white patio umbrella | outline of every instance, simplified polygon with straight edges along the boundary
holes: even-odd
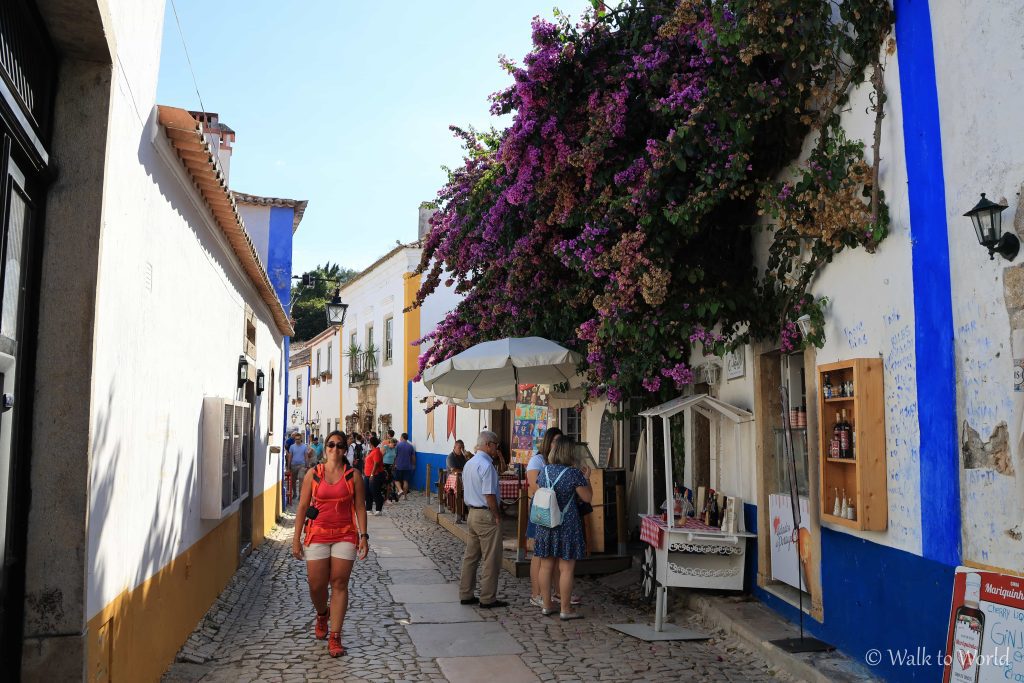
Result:
[[[506,407],[514,410],[517,398],[511,395],[498,398],[482,398],[470,395],[465,398],[448,398],[448,403],[464,408],[480,410],[499,410]],[[580,387],[562,392],[553,392],[548,394],[547,405],[552,408],[569,408],[574,407],[586,399],[586,391]]]
[[[500,400],[505,397],[515,398],[519,384],[539,384],[556,385],[568,382],[571,387],[579,387],[583,382],[583,377],[577,373],[580,356],[556,343],[539,337],[509,338],[478,344],[424,371],[423,383],[438,396],[465,400],[471,396]]]

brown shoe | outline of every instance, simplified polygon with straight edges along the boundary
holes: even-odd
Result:
[[[328,651],[330,656],[335,658],[345,654],[345,649],[341,642],[341,634],[338,632],[330,632],[328,638]]]
[[[328,633],[329,609],[323,614],[317,614],[315,621],[315,638],[322,641],[328,637]]]

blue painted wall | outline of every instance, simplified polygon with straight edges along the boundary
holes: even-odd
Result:
[[[956,408],[956,376],[954,362],[952,304],[941,137],[929,6],[925,0],[896,0],[895,5],[904,139],[908,179],[911,232],[917,378],[918,405],[920,436],[920,477],[922,548],[924,557],[953,566],[960,562],[961,529]]]
[[[275,207],[270,207],[270,217],[268,247],[268,261],[266,265],[269,278],[285,310],[289,310],[292,269],[292,235],[294,216],[294,209],[290,207]]]
[[[445,467],[447,454],[427,453],[417,451],[417,457],[416,470],[411,487],[417,490],[425,490],[426,484],[426,469],[428,463],[431,467],[431,492],[437,492],[436,481],[438,469]]]
[[[849,534],[824,528],[821,531],[822,565],[821,569],[824,622],[820,623],[805,615],[805,631],[834,645],[853,659],[863,664],[868,650],[877,649],[883,654],[881,663],[869,669],[872,673],[890,681],[941,681],[942,669],[936,661],[930,666],[912,666],[892,664],[888,651],[904,650],[911,653],[923,646],[933,659],[945,648],[946,627],[948,623],[954,568],[945,564],[857,538]],[[798,621],[797,608],[759,588],[755,588],[754,594],[767,605],[793,623]]]

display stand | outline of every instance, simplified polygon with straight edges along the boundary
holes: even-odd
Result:
[[[796,463],[789,418],[789,387],[785,385],[780,387],[782,413],[784,456],[788,470],[789,492],[794,522],[793,526],[794,546],[796,550],[795,558],[798,567],[798,591],[799,637],[774,640],[768,642],[789,653],[824,652],[833,651],[835,647],[818,639],[805,636],[803,626],[804,614],[802,600],[804,592],[799,587],[805,585],[801,557],[801,540],[799,532],[801,523]]]
[[[645,593],[654,595],[656,603],[654,626],[627,624],[611,625],[614,629],[645,640],[689,640],[709,637],[665,623],[667,608],[667,591],[669,587],[705,588],[723,590],[742,590],[745,566],[746,539],[756,535],[745,531],[741,525],[727,532],[702,524],[692,517],[677,522],[673,513],[662,520],[655,505],[653,474],[654,443],[652,439],[646,439],[646,455],[643,469],[647,478],[647,513],[642,515],[641,538],[649,544],[645,550],[643,582]],[[675,490],[671,441],[671,417],[682,413],[688,430],[692,424],[695,411],[715,421],[727,420],[738,426],[753,421],[753,415],[749,412],[708,395],[703,394],[678,398],[640,413],[646,419],[647,435],[653,434],[654,418],[662,420],[665,484],[671,502],[671,492]],[[684,439],[687,446],[687,461],[692,460],[692,437]],[[738,448],[738,429],[734,429],[734,447]]]

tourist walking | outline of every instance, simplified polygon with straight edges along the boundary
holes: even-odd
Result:
[[[323,448],[318,435],[312,435],[310,447],[313,451],[313,463],[315,464],[321,462],[323,458]]]
[[[401,489],[400,494],[403,497],[407,497],[416,466],[416,448],[409,442],[407,433],[402,433],[399,442],[396,447],[395,470],[395,479]]]
[[[350,465],[357,470],[362,471],[365,454],[365,448],[364,437],[359,432],[353,432],[349,438],[348,460]]]
[[[553,528],[537,525],[534,554],[542,559],[539,577],[542,602],[542,614],[547,615],[554,613],[552,594],[552,576],[557,562],[559,572],[560,596],[572,596],[575,562],[585,556],[585,549],[582,522],[577,505],[577,499],[587,503],[591,502],[593,493],[588,478],[589,472],[578,469],[577,452],[577,442],[562,434],[556,441],[548,458],[549,464],[545,465],[538,476],[538,485],[553,489],[561,512],[561,524]],[[573,610],[564,600],[561,604],[560,619],[565,620],[581,618],[582,614]]]
[[[378,516],[382,514],[384,503],[384,491],[386,476],[383,465],[383,456],[379,447],[380,443],[376,436],[371,436],[370,441],[371,450],[365,459],[363,472],[366,482],[366,499],[365,504],[367,513],[371,512],[371,508],[375,505],[376,509],[373,515]]]
[[[526,476],[528,483],[528,502],[527,509],[529,510],[532,499],[537,489],[537,476],[547,463],[548,456],[551,451],[553,444],[563,432],[555,426],[546,430],[539,450],[529,460],[526,467]],[[541,564],[540,558],[534,553],[531,558],[530,569],[531,598],[530,602],[539,608],[543,606],[540,589],[539,576]],[[527,540],[535,543],[536,535],[536,526],[532,521],[528,521],[526,533]]]
[[[367,516],[364,506],[364,484],[359,471],[348,466],[344,458],[345,438],[341,431],[331,431],[326,440],[326,460],[309,471],[303,479],[293,536],[292,553],[297,560],[305,559],[310,596],[316,611],[314,635],[317,639],[328,638],[328,652],[332,658],[346,653],[340,639],[348,604],[348,584],[355,558],[365,559],[368,552]],[[299,540],[303,528],[305,532],[304,543]]]
[[[288,465],[294,485],[294,496],[297,498],[301,489],[303,479],[307,469],[311,463],[312,453],[312,449],[304,443],[304,439],[302,433],[296,433],[293,438],[293,443],[288,449]]]
[[[508,603],[497,599],[497,587],[501,564],[501,530],[500,513],[498,505],[499,479],[492,460],[497,451],[498,437],[494,432],[484,430],[480,433],[476,441],[475,455],[467,462],[463,471],[464,500],[469,509],[467,527],[469,537],[466,544],[462,564],[460,588],[460,603],[466,605],[479,603],[480,608],[506,607]],[[480,573],[480,583],[479,598],[473,595],[479,567]]]
[[[396,457],[396,450],[397,442],[394,437],[394,430],[389,430],[382,443],[383,463],[386,476],[386,500],[395,501],[399,500],[394,479],[394,464]]]

